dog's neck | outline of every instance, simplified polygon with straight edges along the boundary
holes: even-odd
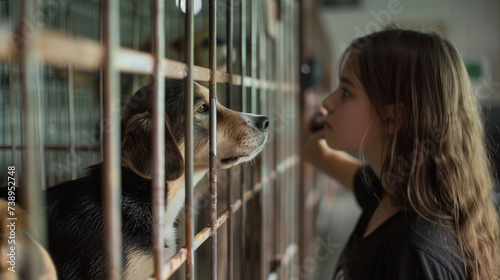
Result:
[[[168,259],[174,254],[176,249],[177,231],[174,224],[180,211],[183,207],[185,202],[185,177],[184,175],[176,180],[167,182],[168,186],[167,202],[166,207],[164,218],[164,230],[163,235],[166,247],[164,253],[164,257]],[[193,175],[193,186],[197,185],[207,172],[206,170],[202,172],[195,172]]]
[[[167,181],[168,187],[167,202],[165,212],[165,216],[164,223],[166,226],[174,223],[177,217],[185,202],[185,177],[183,174],[181,177],[173,181]],[[208,170],[204,170],[202,171],[198,171],[193,174],[193,186],[196,186],[203,177],[204,177]]]

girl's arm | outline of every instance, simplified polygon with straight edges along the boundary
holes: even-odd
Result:
[[[345,152],[333,149],[328,146],[324,137],[324,130],[312,133],[306,132],[305,138],[303,142],[302,153],[304,159],[314,165],[318,169],[337,180],[345,187],[349,190],[353,192],[353,182],[355,173],[361,166],[361,161]]]

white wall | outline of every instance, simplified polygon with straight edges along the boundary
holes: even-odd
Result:
[[[333,48],[335,63],[345,47],[355,38],[368,34],[390,22],[403,23],[407,26],[427,29],[437,27],[437,31],[453,42],[464,58],[482,59],[490,71],[479,81],[478,88],[480,96],[483,100],[495,101],[500,100],[500,1],[496,0],[364,0],[362,4],[355,8],[349,7],[321,8],[321,19],[325,25],[325,29]]]

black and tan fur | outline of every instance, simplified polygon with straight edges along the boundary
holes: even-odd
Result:
[[[49,231],[49,250],[56,266],[60,279],[104,279],[106,271],[106,263],[104,253],[104,240],[101,189],[101,177],[107,175],[102,173],[100,164],[89,168],[87,176],[49,188],[47,200]],[[152,221],[151,202],[152,198],[151,181],[151,121],[151,86],[146,86],[135,93],[124,112],[122,124],[122,216],[124,279],[144,279],[152,274]],[[166,208],[164,224],[165,257],[171,257],[176,249],[176,231],[173,224],[184,203],[184,80],[166,80],[165,154],[166,194]],[[261,151],[266,140],[269,121],[266,117],[240,113],[228,109],[217,104],[217,169],[224,169],[252,159]],[[194,113],[194,170],[193,179],[195,185],[206,173],[209,166],[209,136],[208,89],[195,82]]]

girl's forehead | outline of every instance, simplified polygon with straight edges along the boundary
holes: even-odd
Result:
[[[349,58],[345,61],[340,74],[340,82],[344,79],[348,79],[355,87],[362,89],[364,88],[362,82],[360,78],[360,73],[358,65],[356,61]]]

